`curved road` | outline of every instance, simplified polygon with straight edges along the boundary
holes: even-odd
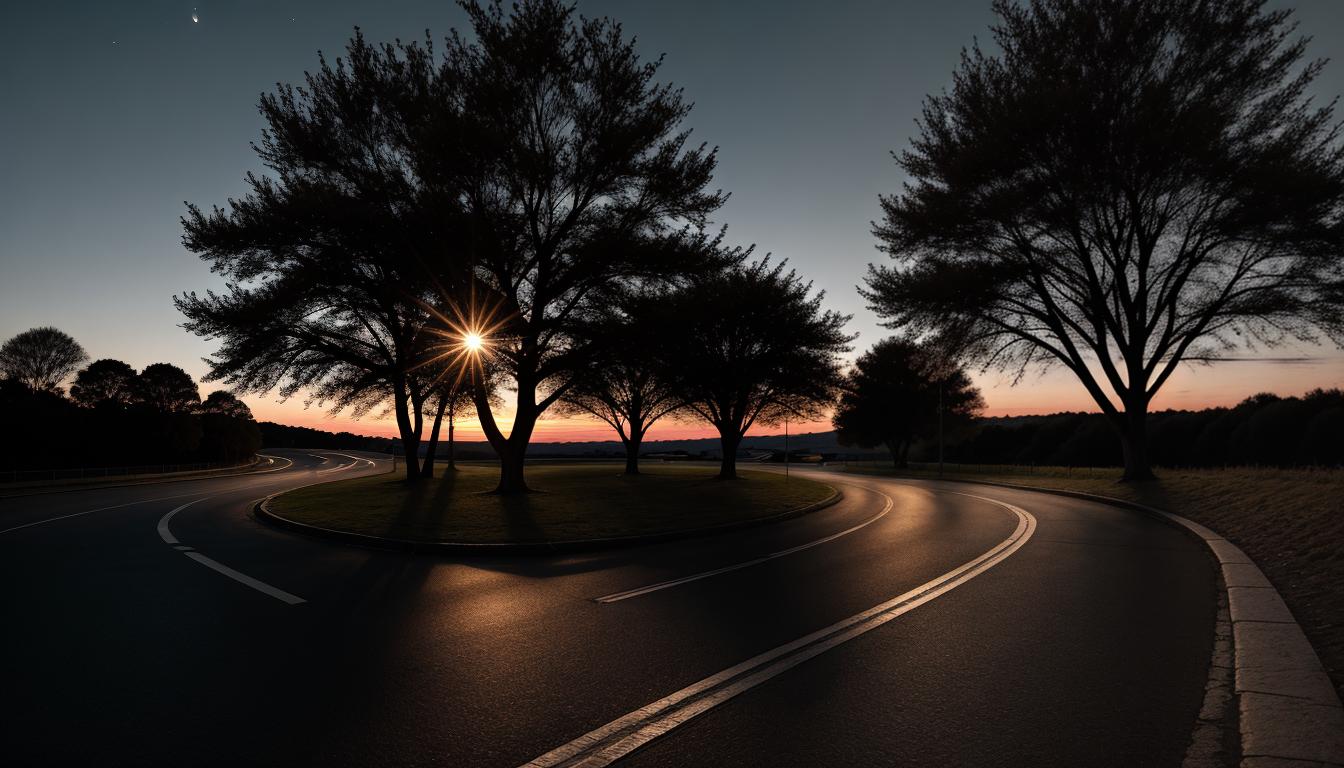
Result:
[[[1107,506],[1031,492],[813,471],[846,492],[840,504],[792,521],[708,538],[585,555],[459,560],[361,549],[278,532],[251,518],[251,502],[282,489],[389,469],[385,463],[327,451],[291,452],[269,473],[0,499],[0,751],[6,765],[476,765],[763,766],[951,765],[1179,766],[1202,699],[1212,643],[1216,581],[1202,545],[1163,523]]]

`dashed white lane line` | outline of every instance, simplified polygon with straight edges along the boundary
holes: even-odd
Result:
[[[183,545],[170,530],[169,523],[177,513],[210,497],[203,497],[177,507],[164,515],[158,523],[157,530],[164,542],[174,546],[186,556],[211,569],[236,581],[288,604],[293,605],[305,603],[304,599],[268,584],[229,567]]]
[[[872,517],[852,527],[816,540],[750,560],[691,575],[594,598],[595,602],[606,604],[614,603],[726,573],[754,566],[824,544],[859,530],[882,518],[892,509],[894,502],[890,496],[874,489],[869,489],[885,498],[886,502],[882,510]]]
[[[608,723],[525,764],[524,768],[553,768],[559,766],[580,766],[598,768],[609,765],[677,727],[742,693],[834,647],[870,631],[948,592],[1008,558],[1030,539],[1036,527],[1035,517],[1019,507],[989,498],[963,493],[957,494],[989,502],[1013,512],[1018,517],[1018,525],[1009,537],[975,559],[895,598],[789,643],[758,655]]]

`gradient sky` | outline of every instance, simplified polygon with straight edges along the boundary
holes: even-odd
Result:
[[[204,264],[181,246],[179,218],[188,200],[208,207],[244,192],[243,174],[260,168],[249,146],[262,128],[255,102],[278,81],[298,82],[321,50],[335,56],[358,24],[371,40],[421,39],[427,27],[439,39],[464,16],[449,0],[209,2],[13,1],[0,8],[0,337],[50,323],[74,335],[94,358],[115,357],[139,367],[158,361],[173,362],[200,378],[213,345],[182,330],[171,295],[220,285]],[[721,147],[717,184],[733,195],[717,218],[729,228],[729,240],[783,257],[827,293],[829,306],[852,314],[858,352],[886,334],[854,291],[868,262],[880,259],[868,226],[878,214],[878,195],[898,189],[902,177],[887,153],[907,145],[923,96],[947,86],[962,47],[987,36],[989,0],[810,2],[656,2],[579,0],[581,14],[617,16],[647,56],[666,54],[662,77],[684,87],[695,107],[688,121],[696,138]],[[1293,362],[1265,359],[1185,368],[1166,385],[1154,407],[1191,408],[1230,404],[1261,390],[1295,395],[1315,386],[1344,386],[1344,354],[1332,348],[1278,349],[1264,355],[1307,359]],[[1064,372],[1031,377],[1014,387],[1007,376],[993,372],[977,375],[992,415],[1095,409],[1079,384]],[[1312,56],[1344,60],[1344,1],[1286,0],[1313,41]],[[258,419],[392,435],[393,424],[370,418],[357,422],[272,396],[247,399]],[[612,433],[601,425],[563,419],[539,424],[537,439],[608,439]],[[1316,89],[1323,99],[1344,93],[1344,61],[1328,66]],[[653,438],[710,434],[697,424],[655,426]],[[459,432],[464,440],[480,435],[469,426]]]

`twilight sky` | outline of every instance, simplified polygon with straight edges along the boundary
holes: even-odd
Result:
[[[334,57],[358,24],[371,40],[422,39],[426,27],[439,39],[464,16],[450,0],[177,2],[165,0],[4,2],[0,15],[0,340],[35,325],[55,324],[79,340],[93,358],[115,357],[140,367],[159,360],[180,365],[199,379],[213,345],[182,330],[170,296],[221,284],[179,241],[183,200],[208,206],[242,193],[244,172],[261,169],[249,147],[261,128],[256,99],[278,81],[298,83],[321,49]],[[886,258],[875,250],[868,223],[878,216],[878,195],[898,189],[902,177],[887,153],[907,145],[924,95],[947,86],[961,47],[987,35],[989,0],[850,0],[846,2],[764,2],[579,0],[581,14],[617,16],[648,57],[667,54],[661,77],[682,86],[696,106],[688,121],[694,137],[721,148],[717,184],[733,195],[717,220],[728,225],[729,239],[784,258],[827,293],[827,305],[854,315],[857,353],[886,334],[854,291],[868,262]],[[1344,354],[1332,347],[1274,350],[1261,359],[1185,369],[1172,378],[1154,404],[1157,409],[1230,404],[1258,391],[1298,394],[1315,386],[1344,386]],[[1031,377],[1014,387],[1003,373],[977,374],[992,415],[1095,409],[1079,384],[1063,372]],[[1344,5],[1338,0],[1276,0],[1295,9],[1314,56],[1344,60]],[[392,435],[393,424],[369,417],[358,422],[273,396],[247,399],[258,419]],[[609,439],[609,429],[575,419],[540,423],[539,440]],[[1316,88],[1324,100],[1344,92],[1344,61],[1330,64]],[[710,434],[697,424],[655,426],[651,438]],[[462,439],[478,439],[479,432],[464,424]]]

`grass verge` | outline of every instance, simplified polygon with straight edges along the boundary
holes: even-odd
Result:
[[[1203,524],[1240,546],[1261,568],[1277,588],[1317,650],[1340,695],[1344,699],[1344,470],[1282,470],[1253,468],[1201,470],[1159,470],[1157,481],[1139,484],[1120,484],[1118,470],[1051,468],[982,467],[974,471],[948,471],[947,479],[982,480],[1093,493],[1137,502],[1179,514]],[[901,476],[937,477],[934,470],[902,471]],[[894,474],[889,468],[851,467],[856,472]]]
[[[533,493],[520,497],[500,497],[490,493],[499,475],[494,468],[468,466],[415,486],[408,486],[401,477],[387,474],[307,487],[277,496],[269,506],[276,515],[302,523],[368,535],[420,541],[476,543],[556,542],[667,533],[765,518],[822,501],[834,492],[829,485],[796,477],[788,479],[773,473],[740,471],[737,481],[715,480],[715,470],[701,467],[646,467],[640,476],[625,477],[622,466],[612,464],[529,466],[526,476]]]

